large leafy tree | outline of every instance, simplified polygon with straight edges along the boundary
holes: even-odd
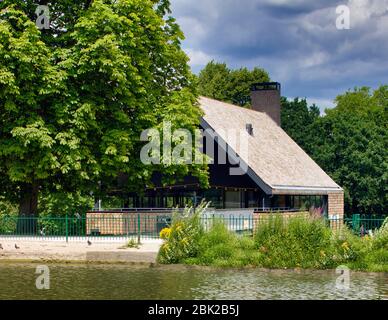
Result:
[[[199,74],[198,81],[198,89],[200,94],[204,96],[212,98],[223,101],[228,101],[230,97],[230,93],[228,92],[230,85],[230,70],[225,63],[218,63],[211,60],[206,66]]]
[[[50,8],[50,29],[39,30],[35,24],[36,2],[31,0],[4,0],[0,5],[0,168],[2,183],[9,195],[14,195],[20,202],[20,214],[37,215],[38,192],[51,189],[62,192],[77,190],[98,191],[99,180],[108,185],[116,179],[118,172],[126,173],[131,190],[137,190],[150,183],[152,175],[156,170],[173,180],[190,173],[206,183],[206,168],[202,166],[161,165],[157,166],[144,165],[140,160],[140,149],[144,143],[139,138],[142,130],[158,126],[162,120],[169,119],[174,127],[182,127],[192,130],[198,125],[200,112],[198,108],[187,56],[183,52],[180,45],[183,35],[175,21],[170,15],[169,2],[165,0],[126,0],[40,1]]]
[[[315,105],[309,106],[306,99],[302,99],[296,98],[294,100],[290,100],[282,96],[281,101],[281,126],[287,133],[290,137],[297,141],[300,147],[307,151],[312,149],[311,141],[310,137],[312,129],[315,124],[315,122],[320,116],[320,112],[319,108]]]
[[[336,101],[337,105],[334,109],[326,110],[326,116],[317,119],[311,129],[309,137],[310,143],[309,152],[312,156],[345,190],[345,208],[347,213],[372,213],[381,214],[386,213],[388,206],[388,120],[388,86],[382,86],[373,92],[368,88],[355,89],[337,97]]]
[[[308,107],[305,99],[296,99],[292,101],[282,98],[282,128],[345,190],[345,212],[349,214],[358,213],[369,214],[373,213],[380,214],[386,213],[388,206],[388,194],[387,190],[388,174],[388,86],[382,86],[373,92],[368,88],[355,89],[337,97],[336,102],[336,107],[332,109],[327,109],[325,115],[319,117],[319,110],[315,105]]]
[[[219,63],[211,60],[200,73],[198,79],[198,89],[200,94],[212,98],[246,107],[251,107],[251,100],[250,96],[251,86],[256,83],[263,82],[268,82],[270,79],[268,73],[264,70],[257,67],[250,71],[246,68],[242,68],[233,70],[227,67],[226,63]]]

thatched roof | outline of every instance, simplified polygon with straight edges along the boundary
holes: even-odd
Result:
[[[207,98],[201,97],[199,101],[201,107],[205,114],[202,119],[201,127],[213,129],[240,157],[249,167],[248,173],[255,182],[268,194],[326,194],[330,192],[342,190],[278,125],[266,114],[249,109],[236,106]],[[241,130],[246,132],[246,124],[253,124],[253,135],[245,134],[248,141],[248,156],[241,152],[239,143],[234,141],[225,133],[229,129]]]

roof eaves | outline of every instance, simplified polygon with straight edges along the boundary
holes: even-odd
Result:
[[[282,195],[280,194],[297,195],[297,194],[304,195],[312,194],[319,195],[327,195],[328,193],[335,192],[340,192],[344,190],[340,187],[320,187],[298,186],[281,186],[275,185],[277,186],[273,186],[273,194]]]

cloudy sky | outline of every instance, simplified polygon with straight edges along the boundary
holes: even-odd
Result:
[[[333,106],[333,100],[339,94],[356,86],[365,86],[376,87],[381,84],[388,84],[388,0],[232,0],[171,0],[173,12],[185,34],[184,48],[190,57],[193,71],[197,73],[212,59],[226,63],[232,68],[260,66],[270,73],[271,79],[282,83],[282,94],[288,97],[307,97],[310,103],[315,102],[322,108]],[[346,5],[350,10],[350,29],[338,30],[335,24],[339,16],[335,9],[340,5]]]

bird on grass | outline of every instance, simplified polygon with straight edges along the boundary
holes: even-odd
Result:
[[[90,240],[87,240],[87,243],[89,246],[93,244],[92,243]]]
[[[20,249],[19,245],[18,247],[16,243],[15,245],[15,249]]]

